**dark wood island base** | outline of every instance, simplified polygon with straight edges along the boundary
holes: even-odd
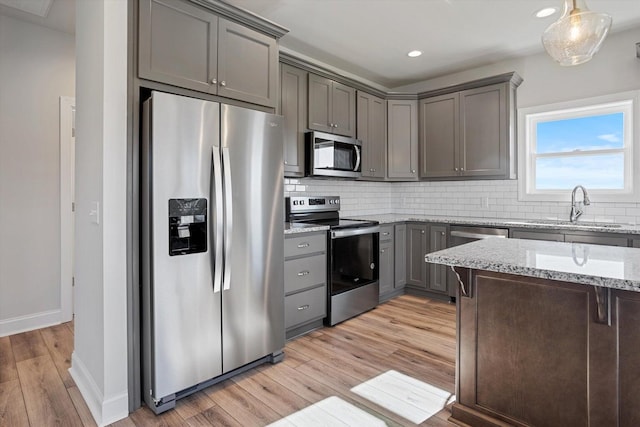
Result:
[[[457,331],[456,402],[453,406],[451,421],[472,426],[620,426],[640,426],[640,293],[616,289],[455,267],[461,278],[457,303]]]

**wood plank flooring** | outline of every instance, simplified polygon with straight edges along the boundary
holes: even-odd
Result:
[[[455,358],[455,305],[406,295],[385,303],[369,312],[331,328],[324,328],[288,342],[285,349],[286,359],[277,365],[263,365],[234,378],[178,401],[175,410],[156,416],[144,406],[117,423],[113,427],[180,426],[266,426],[332,396],[336,397],[382,420],[389,426],[415,426],[410,421],[351,391],[356,386],[390,370],[396,371],[454,394]],[[69,323],[26,333],[0,338],[0,426],[95,426],[89,411],[68,372],[73,346],[73,325]],[[446,420],[451,414],[446,407],[419,426],[454,426]]]

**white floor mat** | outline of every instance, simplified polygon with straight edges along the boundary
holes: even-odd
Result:
[[[351,389],[355,393],[416,424],[420,424],[441,410],[448,404],[455,400],[455,395],[396,371],[390,370]]]
[[[335,396],[332,396],[299,411],[269,425],[268,427],[346,427],[366,427],[386,426],[385,422],[355,406]]]

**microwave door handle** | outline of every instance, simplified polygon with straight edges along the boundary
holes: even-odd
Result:
[[[354,146],[356,153],[356,164],[354,169],[353,170],[357,172],[360,166],[361,158],[360,152],[360,148],[358,146],[354,145]]]
[[[214,204],[213,208],[215,208],[214,223],[215,230],[214,239],[214,293],[220,292],[221,290],[223,263],[223,215],[222,182],[221,161],[219,148],[214,146],[212,151],[213,155],[212,170],[212,175],[213,183],[212,188],[214,193],[210,199]]]
[[[232,205],[232,187],[231,172],[229,162],[230,160],[229,147],[222,147],[222,160],[224,177],[225,211],[225,247],[224,251],[225,257],[225,266],[223,276],[223,290],[230,290],[231,278],[231,265],[230,267],[231,260],[230,256],[232,247],[233,216]]]

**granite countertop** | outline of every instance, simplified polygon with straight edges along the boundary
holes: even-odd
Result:
[[[325,225],[310,224],[304,223],[293,223],[285,222],[284,231],[284,235],[292,234],[314,232],[325,231],[329,230],[329,226]]]
[[[530,240],[489,238],[427,254],[424,258],[426,262],[466,268],[562,281],[640,292],[640,248],[615,247],[575,243],[553,242]]]
[[[633,224],[619,224],[609,223],[585,222],[570,223],[569,221],[555,220],[502,219],[498,218],[465,217],[427,215],[394,214],[382,214],[378,215],[345,215],[345,217],[356,219],[374,220],[382,224],[411,221],[442,223],[454,225],[471,225],[506,228],[516,228],[546,230],[578,231],[593,232],[602,232],[624,234],[636,234],[640,235],[640,226]]]

